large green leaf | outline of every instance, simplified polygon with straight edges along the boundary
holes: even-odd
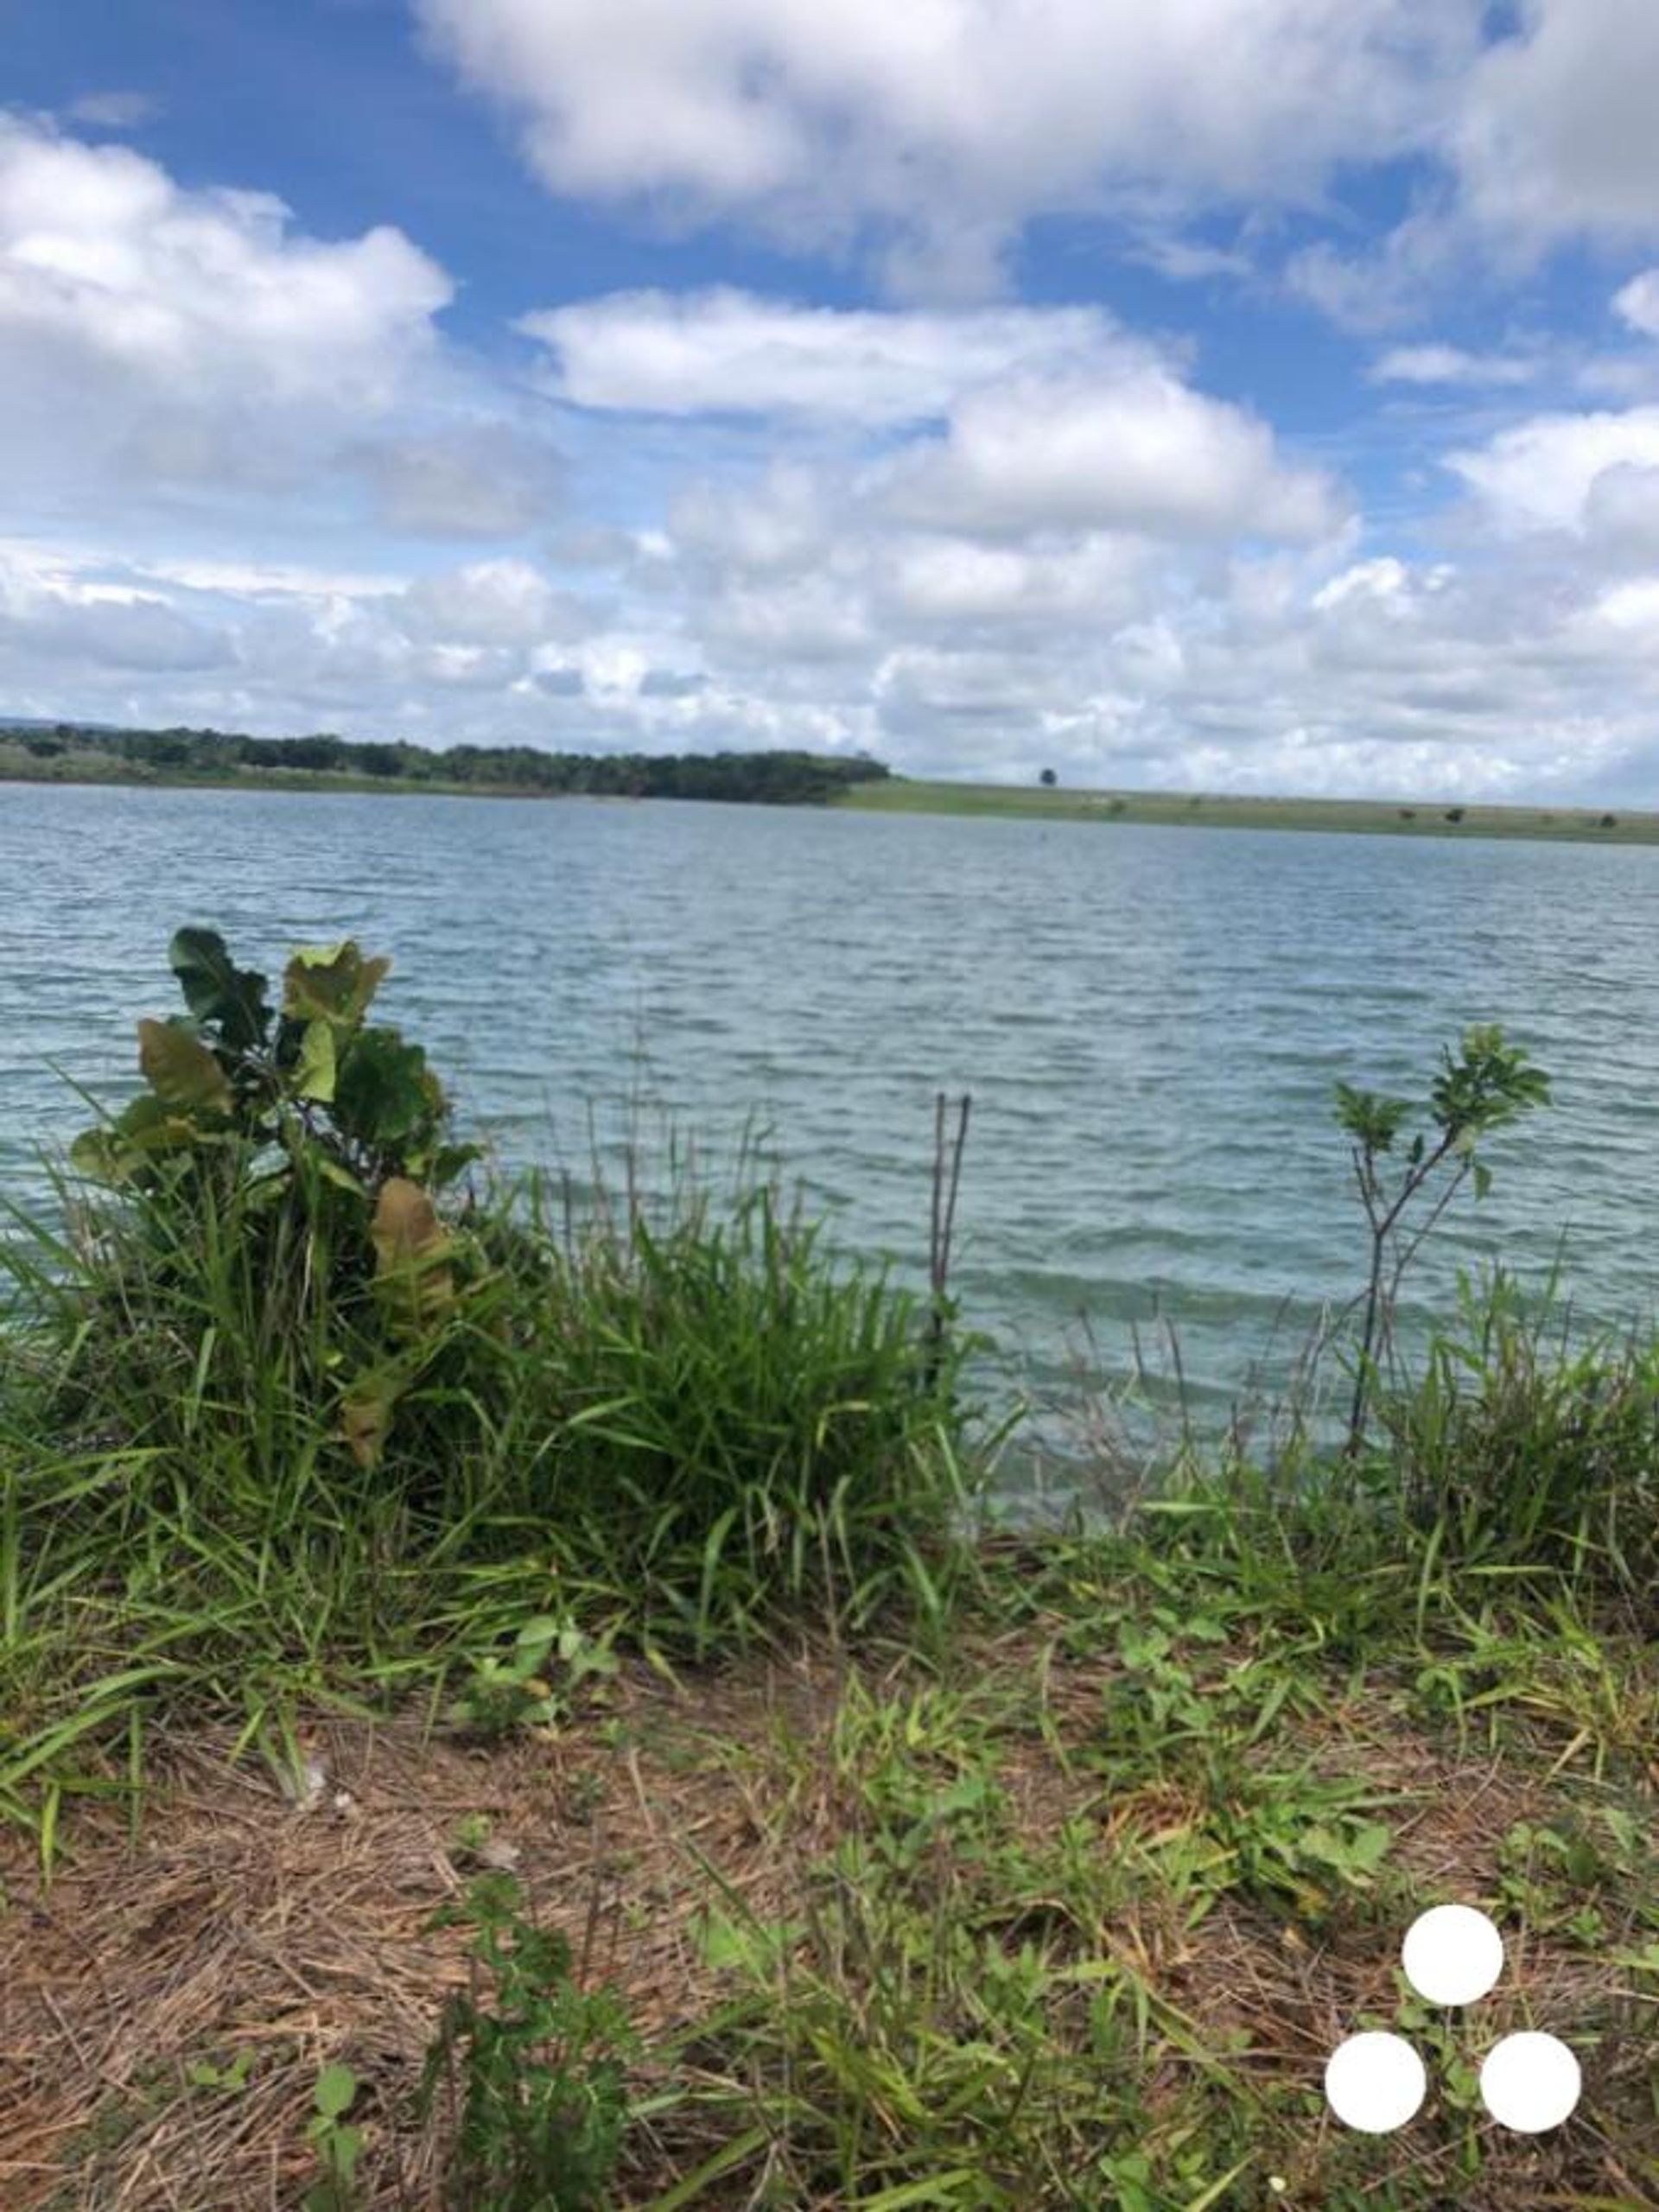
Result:
[[[145,1019],[139,1021],[140,1067],[157,1098],[168,1105],[228,1116],[234,1102],[228,1081],[215,1055],[190,1031],[176,1025]]]
[[[354,941],[347,941],[334,946],[301,948],[293,954],[285,970],[283,1010],[290,1018],[308,1020],[324,1019],[354,1027],[361,1021],[391,963],[385,957],[365,959]]]
[[[427,1069],[423,1048],[405,1043],[395,1028],[372,1028],[353,1036],[339,1058],[334,1103],[335,1122],[351,1136],[382,1150],[396,1150],[429,1133],[443,1113],[443,1096],[437,1082]]]
[[[251,1050],[263,1042],[270,1016],[265,997],[266,978],[259,973],[235,969],[222,938],[213,931],[188,927],[175,932],[168,955],[192,1016],[200,1024],[217,1028],[227,1046],[238,1052]]]

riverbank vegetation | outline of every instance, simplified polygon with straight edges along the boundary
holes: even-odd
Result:
[[[1189,1446],[1064,1527],[1012,1524],[989,1484],[1001,1417],[974,1402],[963,1338],[877,1272],[841,1260],[751,1159],[728,1186],[622,1190],[493,1179],[460,1142],[422,1050],[378,1018],[385,965],[349,945],[296,955],[275,988],[198,929],[172,947],[185,1014],[140,1028],[141,1093],[73,1147],[54,1216],[11,1224],[0,1379],[0,2201],[25,2208],[708,2209],[1395,2212],[1639,2209],[1658,2196],[1659,1347],[1567,1341],[1501,1276],[1484,1283],[1408,1373],[1378,1327],[1348,1449],[1290,1425],[1269,1455]],[[1325,2057],[1359,2028],[1397,2027],[1429,2063],[1429,2099],[1408,2129],[1375,2139],[1338,2126],[1320,2093]],[[1421,1909],[1479,1903],[1505,1931],[1505,1977],[1464,2014],[1427,2008],[1400,1974],[1400,1938]],[[1585,2100],[1569,2125],[1528,2138],[1484,2117],[1475,2076],[1496,2037],[1523,2024],[1558,2033],[1580,2056]],[[1429,1100],[1455,1127],[1441,1173],[1474,1174],[1467,1071],[1517,1105],[1541,1103],[1522,1056],[1474,1032]],[[1343,1125],[1372,1166],[1406,1131],[1391,1102],[1350,1091]]]
[[[0,779],[134,784],[531,797],[661,798],[779,804],[821,804],[862,782],[886,778],[888,770],[864,756],[834,756],[781,750],[705,754],[573,754],[526,746],[429,747],[404,742],[353,741],[329,734],[272,740],[207,729],[114,730],[63,725],[0,729]]]

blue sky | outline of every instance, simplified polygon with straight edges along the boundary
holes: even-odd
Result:
[[[870,751],[907,772],[1110,785],[1659,802],[1659,11],[1637,0],[1165,0],[1159,10],[1091,0],[60,0],[0,14],[0,709],[18,714],[653,751],[785,744]]]

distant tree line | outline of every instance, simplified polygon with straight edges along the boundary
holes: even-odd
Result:
[[[160,777],[218,779],[267,772],[344,776],[550,794],[582,794],[782,804],[822,803],[855,784],[888,778],[887,766],[865,756],[823,756],[795,750],[670,755],[552,753],[530,747],[454,746],[440,751],[405,742],[352,741],[329,733],[277,740],[191,728],[110,731],[61,723],[50,730],[16,730],[12,740],[41,760],[85,753],[118,759]]]

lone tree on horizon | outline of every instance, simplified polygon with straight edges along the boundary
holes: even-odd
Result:
[[[1043,786],[1051,788],[1056,786],[1058,780],[1056,772],[1052,768],[1046,767],[1040,772],[1039,781]]]

